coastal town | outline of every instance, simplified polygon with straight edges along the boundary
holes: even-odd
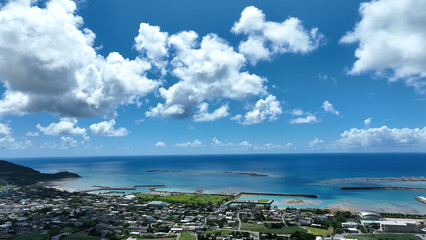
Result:
[[[145,193],[129,194],[70,192],[34,185],[16,187],[7,187],[0,192],[0,239],[35,240],[51,239],[55,240],[90,239],[133,240],[148,239],[152,240],[221,239],[310,239],[314,240],[361,239],[426,239],[425,215],[410,215],[386,213],[379,213],[372,211],[351,212],[347,211],[332,211],[325,209],[301,208],[279,208],[272,205],[272,200],[265,199],[240,201],[233,195],[205,194],[201,193],[183,193],[151,190]]]

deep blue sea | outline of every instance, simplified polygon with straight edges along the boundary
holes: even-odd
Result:
[[[392,212],[421,213],[426,215],[426,205],[414,200],[415,196],[426,196],[426,191],[372,190],[344,191],[339,188],[345,186],[393,186],[426,188],[426,181],[414,181],[384,180],[379,178],[397,177],[426,177],[426,154],[403,154],[393,153],[389,154],[291,154],[223,155],[156,156],[82,157],[39,158],[5,159],[13,162],[34,168],[42,172],[54,172],[66,170],[80,174],[83,178],[60,182],[62,188],[78,190],[91,189],[93,185],[99,185],[115,187],[124,186],[159,184],[168,186],[164,190],[191,192],[202,190],[207,193],[263,192],[274,193],[312,194],[318,195],[317,201],[292,206],[298,207],[314,207],[337,206],[360,209],[369,209]],[[275,204],[281,207],[291,206],[286,202],[286,198],[268,197],[275,200]],[[241,172],[253,172],[266,174],[269,176],[250,176]],[[139,189],[136,191],[147,191],[150,189]]]

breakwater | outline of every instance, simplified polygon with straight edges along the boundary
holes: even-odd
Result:
[[[342,190],[399,190],[416,191],[426,191],[426,188],[422,188],[404,187],[341,187]]]
[[[293,194],[279,193],[264,193],[246,192],[242,192],[234,196],[237,198],[243,195],[260,196],[264,195],[267,196],[279,196],[292,197],[296,197],[313,198],[318,198],[318,196],[316,195],[297,194]]]
[[[424,204],[426,204],[426,197],[420,196],[414,198],[416,199],[416,200]]]
[[[129,187],[113,187],[97,185],[94,185],[92,186],[96,189],[93,189],[82,191],[83,192],[103,191],[118,190],[135,190],[138,188],[157,188],[166,187],[166,185],[137,185]]]

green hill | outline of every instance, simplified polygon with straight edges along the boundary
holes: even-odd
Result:
[[[64,172],[60,172],[53,174],[41,173],[31,168],[9,162],[8,161],[0,160],[0,185],[3,185],[7,183],[20,186],[34,184],[38,182],[43,181],[55,180],[65,178],[79,178],[81,177],[77,174],[65,171]]]

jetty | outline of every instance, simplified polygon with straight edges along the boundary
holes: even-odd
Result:
[[[258,196],[279,196],[292,197],[296,197],[313,198],[318,198],[318,196],[317,195],[303,194],[296,194],[278,193],[264,193],[246,192],[242,192],[234,196],[237,198],[241,196],[241,195]]]
[[[155,188],[166,187],[166,185],[137,185],[129,187],[113,187],[97,185],[93,185],[93,187],[96,189],[85,190],[80,192],[86,192],[103,191],[121,190],[135,190],[138,188]]]
[[[416,191],[426,191],[426,188],[422,188],[404,187],[341,187],[341,190],[399,190]]]
[[[416,199],[416,200],[424,204],[426,204],[426,197],[420,196],[414,198]]]
[[[227,205],[232,204],[250,205],[271,205],[274,201],[275,200],[259,199],[257,200],[235,200],[227,202]]]

